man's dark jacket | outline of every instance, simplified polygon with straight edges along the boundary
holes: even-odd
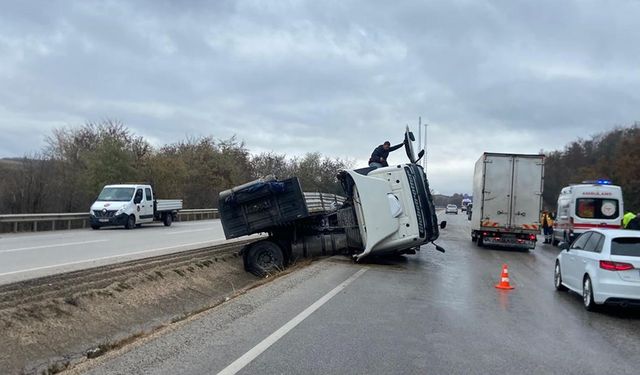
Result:
[[[381,163],[384,167],[388,166],[387,160],[389,153],[398,149],[404,145],[404,142],[396,145],[392,146],[387,150],[384,149],[383,145],[380,145],[373,151],[369,160],[369,163],[374,163],[372,162]],[[379,158],[384,158],[383,163]]]

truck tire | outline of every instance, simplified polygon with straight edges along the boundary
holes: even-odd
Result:
[[[282,270],[284,266],[284,258],[282,250],[279,245],[269,240],[262,240],[264,241],[255,242],[247,248],[244,255],[245,269],[257,276],[263,277],[276,272]]]
[[[478,234],[476,238],[476,244],[478,247],[482,247],[483,245],[483,239],[481,234]]]
[[[170,213],[163,215],[163,222],[164,226],[171,226],[172,222],[172,214]]]
[[[127,219],[127,221],[125,224],[125,229],[129,229],[128,230],[136,228],[135,227],[135,217],[134,215],[130,215]]]

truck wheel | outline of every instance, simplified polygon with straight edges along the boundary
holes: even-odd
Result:
[[[476,244],[478,247],[482,247],[483,245],[483,240],[482,235],[478,234],[480,235],[477,235],[476,240]]]
[[[129,229],[128,230],[135,228],[135,217],[134,215],[130,215],[127,220],[126,224],[125,225],[125,229]]]
[[[164,226],[171,226],[172,222],[172,214],[170,213],[165,215],[164,214],[163,221]]]
[[[268,240],[264,240],[252,244],[247,250],[244,258],[245,262],[245,269],[259,277],[263,277],[269,274],[282,270],[284,266],[284,259],[282,249],[274,242]]]

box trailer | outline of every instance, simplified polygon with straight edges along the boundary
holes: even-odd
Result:
[[[542,205],[543,179],[544,173],[544,155],[511,154],[495,153],[484,153],[478,160],[475,165],[473,181],[473,192],[474,202],[472,206],[471,225],[471,238],[479,246],[488,245],[534,249],[541,229],[540,216]]]

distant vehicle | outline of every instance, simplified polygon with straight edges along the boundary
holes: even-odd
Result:
[[[454,214],[458,214],[458,207],[454,204],[449,204],[446,206],[445,213],[445,214],[454,213]]]
[[[108,185],[104,187],[90,210],[90,222],[91,228],[96,230],[104,226],[115,226],[122,225],[127,229],[131,229],[144,223],[150,223],[154,221],[162,221],[165,226],[170,226],[176,218],[178,211],[182,209],[182,200],[176,199],[166,200],[154,199],[154,193],[150,185],[128,184]]]
[[[472,203],[472,200],[468,198],[464,198],[461,203],[461,210],[462,212],[466,212],[468,205]]]
[[[559,243],[563,251],[556,257],[554,279],[556,289],[560,291],[569,289],[582,295],[585,309],[592,311],[602,304],[640,305],[640,231],[601,229],[593,229],[580,234],[571,245],[565,242]]]
[[[571,243],[580,234],[590,229],[599,228],[620,229],[622,218],[624,213],[622,191],[620,187],[612,184],[607,180],[598,180],[596,181],[589,181],[565,187],[560,192],[557,203],[557,211],[554,226],[552,243],[556,245],[561,241]]]
[[[471,238],[479,246],[488,245],[534,249],[537,241],[537,236],[540,232],[540,214],[542,206],[542,200],[544,165],[544,155],[505,154],[497,153],[484,153],[478,160],[475,165],[473,188],[474,203],[472,207],[471,226]]]

